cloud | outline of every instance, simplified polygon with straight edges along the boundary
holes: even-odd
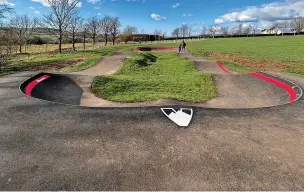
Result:
[[[183,14],[184,17],[191,17],[193,15],[191,14]]]
[[[29,7],[29,8],[34,10],[36,8],[32,7]]]
[[[15,6],[15,4],[11,2],[10,2],[7,0],[0,0],[0,5],[4,5]]]
[[[166,17],[163,17],[157,14],[153,14],[155,13],[151,14],[151,18],[152,18],[159,21],[160,20],[166,20]]]
[[[32,2],[36,2],[40,3],[44,6],[46,7],[50,7],[50,6],[47,2],[47,0],[31,0]],[[80,1],[77,5],[77,7],[82,7],[82,3]],[[70,2],[73,0],[69,0]]]
[[[40,11],[35,11],[32,13],[36,14],[40,14]]]
[[[175,3],[172,7],[172,8],[176,8],[180,6],[180,3]]]
[[[94,4],[98,2],[100,2],[100,0],[87,0],[87,2]]]
[[[248,7],[244,10],[238,12],[234,12],[226,14],[215,19],[215,23],[217,24],[233,22],[246,22],[267,21],[286,20],[294,18],[300,16],[304,16],[304,1],[302,0],[286,0],[284,3],[276,2],[271,3],[267,4],[263,4],[260,6],[256,6]]]

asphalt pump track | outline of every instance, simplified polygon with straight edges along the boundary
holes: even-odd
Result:
[[[217,97],[211,100],[201,103],[190,103],[167,99],[161,99],[153,101],[130,103],[124,103],[108,101],[97,97],[91,92],[91,85],[94,78],[98,75],[108,75],[117,72],[122,66],[128,55],[116,53],[113,56],[107,57],[95,66],[85,71],[74,73],[40,73],[24,81],[20,86],[20,90],[25,94],[31,97],[48,101],[71,105],[77,105],[87,107],[99,107],[103,108],[122,107],[191,107],[214,108],[234,109],[259,108],[270,107],[292,103],[302,97],[302,89],[295,83],[277,76],[272,73],[260,72],[255,72],[243,74],[231,72],[218,62],[210,61],[203,58],[197,58],[188,53],[183,53],[179,56],[193,61],[198,71],[210,73],[217,88]],[[156,48],[149,48],[146,47],[137,49],[142,50],[162,50],[167,51],[174,47]]]

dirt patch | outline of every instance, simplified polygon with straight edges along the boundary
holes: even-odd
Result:
[[[125,53],[123,52],[116,52],[111,55],[113,56],[118,56],[125,55]]]
[[[138,52],[176,52],[177,50],[177,48],[176,47],[160,46],[148,46],[144,47],[139,47],[135,48],[135,51]]]
[[[72,59],[64,61],[58,62],[58,63],[54,65],[48,66],[48,70],[55,70],[57,71],[61,69],[66,67],[70,67],[76,65],[81,62],[84,62],[85,60],[85,58],[80,58],[76,59]]]
[[[26,70],[43,70],[54,71],[58,71],[63,68],[69,67],[77,64],[81,62],[85,61],[85,58],[77,58],[75,59],[71,59],[63,61],[61,61],[49,64],[36,66],[30,67]]]
[[[221,60],[237,63],[243,65],[256,71],[271,71],[278,72],[290,70],[297,71],[303,71],[303,67],[290,65],[288,64],[283,64],[273,60],[261,60],[257,62],[253,61],[247,56],[239,54],[237,54],[238,56],[227,55],[214,52],[204,52],[205,56],[210,57],[215,57],[220,59]]]

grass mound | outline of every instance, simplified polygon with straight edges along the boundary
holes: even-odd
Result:
[[[201,73],[196,71],[195,66],[189,61],[182,59],[175,53],[136,53],[131,58],[126,60],[122,69],[118,74],[107,76],[99,76],[95,78],[92,88],[92,92],[97,96],[108,100],[120,102],[136,102],[163,99],[173,99],[190,102],[202,102],[216,97],[216,88],[213,82],[210,74]]]

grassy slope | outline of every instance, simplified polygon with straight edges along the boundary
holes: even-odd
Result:
[[[210,73],[208,74],[197,72],[192,62],[180,58],[174,53],[161,53],[145,54],[135,53],[133,57],[127,60],[119,73],[114,75],[97,77],[94,81],[92,90],[97,96],[108,100],[122,102],[134,102],[164,99],[174,99],[191,102],[202,102],[210,99],[216,97],[216,88],[212,81]]]
[[[59,54],[57,53],[46,53],[34,54],[22,55],[16,56],[9,60],[9,63],[2,67],[0,67],[0,75],[16,72],[24,70],[47,70],[53,67],[58,66],[54,68],[63,68],[62,71],[71,72],[83,70],[89,68],[94,65],[101,57],[110,55],[117,51],[121,51],[128,52],[132,51],[134,47],[145,45],[151,45],[149,44],[128,44],[124,45],[104,47],[93,50],[79,51],[68,53]],[[158,44],[152,44],[155,45],[162,45],[166,46],[173,45],[172,43],[167,44],[163,43]]]
[[[101,57],[106,56],[112,55],[114,53],[118,51],[129,51],[129,49],[132,49],[132,46],[128,45],[124,46],[114,46],[102,48],[93,51],[89,51],[92,53],[92,56],[87,59],[83,62],[81,62],[78,64],[64,68],[62,71],[67,72],[72,72],[84,70],[89,68],[96,64],[101,58]]]
[[[232,63],[232,57],[242,57],[246,56],[246,59],[253,63],[261,62],[264,61],[268,66],[268,62],[276,62],[285,66],[286,71],[289,72],[299,73],[304,74],[303,70],[304,54],[304,41],[303,36],[287,36],[281,37],[267,37],[245,38],[212,39],[203,41],[188,43],[188,49],[194,54],[198,56],[202,56],[208,52],[212,52],[219,53],[225,57],[217,58],[221,60],[225,63],[229,63],[227,67],[239,68],[240,65],[242,71],[246,70],[242,65],[242,61],[238,62]],[[248,67],[248,70],[260,70],[255,68],[252,69]],[[224,56],[231,56],[231,58],[227,58]],[[297,68],[297,71],[293,71],[294,68]]]
[[[11,59],[8,64],[1,68],[0,74],[4,74],[17,71],[28,70],[47,69],[50,67],[63,64],[68,62],[68,67],[64,68],[63,71],[77,71],[86,69],[94,65],[101,57],[112,54],[117,51],[125,51],[126,49],[130,49],[131,45],[126,45],[122,46],[112,46],[93,50],[79,51],[68,53],[59,54],[57,53],[30,54],[30,55],[17,56]],[[66,65],[61,65],[64,66]]]

